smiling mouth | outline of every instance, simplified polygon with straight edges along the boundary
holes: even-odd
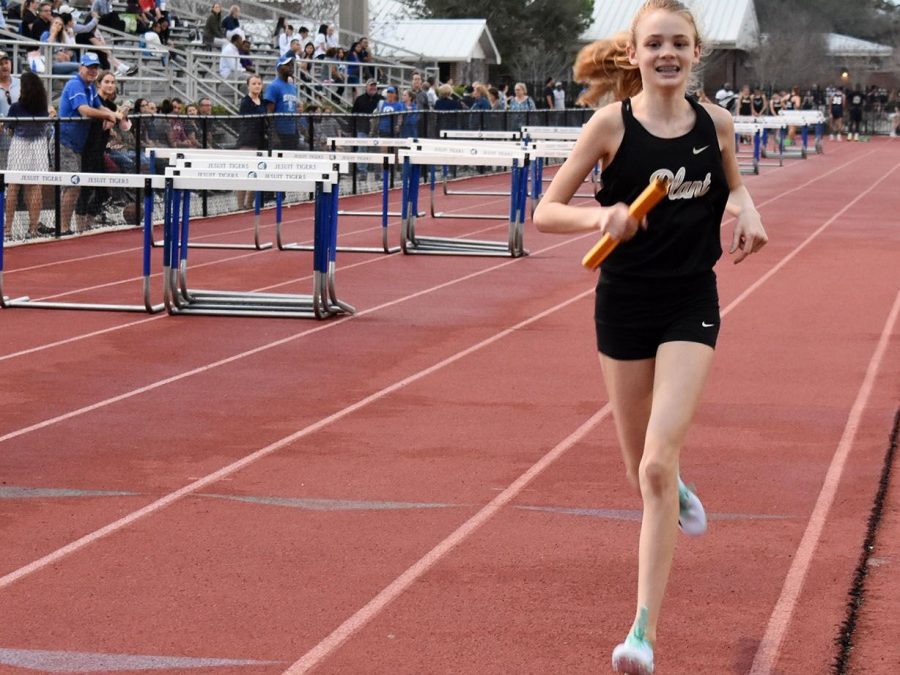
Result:
[[[669,74],[675,74],[680,72],[681,68],[675,65],[667,65],[665,66],[658,66],[655,70],[660,73]]]

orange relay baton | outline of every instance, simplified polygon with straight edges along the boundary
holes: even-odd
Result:
[[[640,222],[668,193],[670,184],[668,180],[660,178],[655,178],[634,201],[629,207],[629,215]],[[598,243],[594,245],[582,260],[582,265],[589,270],[595,270],[603,261],[618,245],[619,240],[613,238],[606,232]]]

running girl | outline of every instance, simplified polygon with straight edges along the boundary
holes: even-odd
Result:
[[[600,232],[622,242],[603,263],[596,296],[595,325],[602,370],[613,412],[628,479],[640,492],[643,501],[635,619],[626,639],[613,650],[612,664],[615,671],[643,675],[652,673],[660,611],[672,561],[678,525],[687,535],[700,535],[706,530],[706,516],[700,500],[679,478],[680,451],[711,366],[720,320],[714,266],[721,254],[720,225],[725,209],[737,217],[729,252],[737,263],[764,246],[768,239],[750,195],[742,183],[735,154],[733,121],[728,111],[715,105],[694,103],[686,95],[693,67],[699,63],[702,45],[692,14],[677,0],[647,0],[634,17],[630,31],[583,48],[575,67],[576,80],[591,82],[582,100],[594,104],[607,95],[618,100],[599,109],[587,123],[571,154],[557,174],[533,216],[540,231],[557,233]],[[626,205],[636,198],[654,175],[682,176],[700,189],[672,193],[640,224],[630,217]],[[567,204],[598,161],[603,166],[600,208],[584,209]]]

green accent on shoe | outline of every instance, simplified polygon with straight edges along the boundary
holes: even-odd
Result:
[[[679,476],[678,480],[679,502],[680,509],[683,509],[687,504],[692,493],[696,494],[694,489],[686,485]]]
[[[645,607],[640,607],[638,618],[629,635],[626,641],[646,642],[646,629],[648,621],[648,609]]]

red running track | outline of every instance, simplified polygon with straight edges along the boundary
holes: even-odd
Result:
[[[639,500],[626,485],[596,360],[591,323],[593,277],[577,264],[594,237],[554,238],[529,227],[525,239],[532,256],[517,260],[339,254],[338,295],[361,310],[355,318],[317,322],[15,310],[2,311],[0,462],[0,673],[79,669],[83,672],[320,673],[603,673],[633,614]],[[658,673],[819,673],[829,668],[899,393],[900,195],[900,147],[884,139],[867,144],[828,144],[827,153],[746,179],[770,232],[770,246],[738,267],[724,257],[718,268],[724,321],[714,372],[683,455],[683,472],[697,486],[713,519],[708,537],[680,541],[657,650]],[[102,300],[138,294],[138,232],[120,232],[7,251],[6,293]],[[309,292],[310,253],[191,251],[191,281],[198,286]],[[503,237],[502,223],[422,220],[419,229]],[[234,216],[196,225],[197,236],[247,240],[246,217]],[[375,220],[342,220],[342,244],[377,243]],[[459,211],[504,210],[503,199],[453,198]],[[287,210],[297,238],[309,237],[308,208]],[[887,598],[899,588],[896,572],[877,577]],[[471,182],[491,188],[503,178],[482,178]],[[880,626],[863,622],[864,639]]]

